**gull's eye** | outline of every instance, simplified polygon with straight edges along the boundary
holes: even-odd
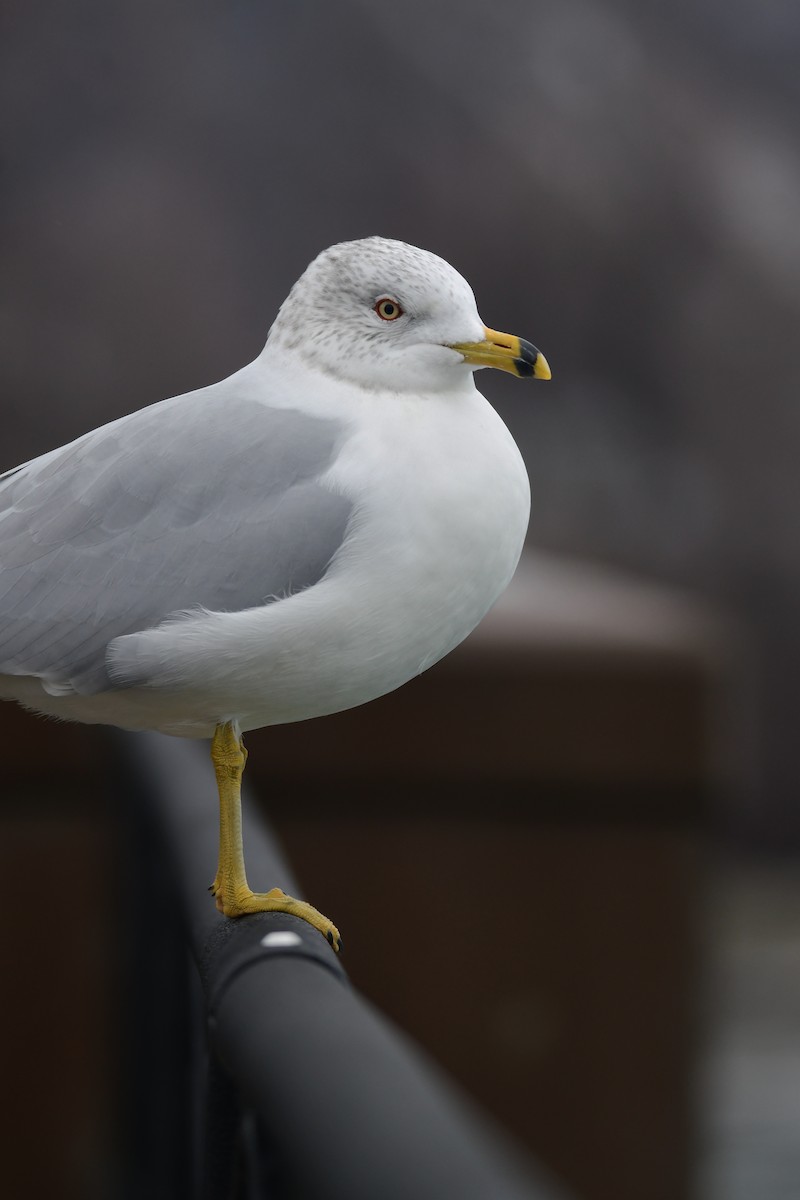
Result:
[[[385,321],[393,321],[403,315],[403,310],[397,301],[387,297],[383,297],[377,301],[374,307],[374,311]]]

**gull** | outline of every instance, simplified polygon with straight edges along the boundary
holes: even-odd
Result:
[[[0,696],[54,717],[193,738],[209,738],[220,803],[219,859],[211,892],[227,918],[262,911],[287,911],[312,923],[337,951],[342,943],[337,927],[313,907],[278,890],[255,894],[247,882],[242,841],[240,795],[247,730],[325,715],[357,706],[397,688],[438,661],[471,632],[509,583],[519,559],[529,518],[529,484],[522,458],[507,428],[473,383],[475,370],[492,366],[521,377],[551,378],[546,359],[530,342],[484,327],[469,283],[441,257],[402,242],[373,237],[331,246],[310,264],[281,307],[260,356],[224,381],[135,411],[0,476]]]

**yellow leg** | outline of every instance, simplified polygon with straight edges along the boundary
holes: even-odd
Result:
[[[243,854],[241,808],[241,782],[247,755],[242,741],[230,722],[217,727],[212,741],[211,754],[218,786],[220,806],[220,829],[218,869],[210,890],[216,899],[217,908],[229,918],[264,911],[283,911],[302,918],[321,932],[337,952],[342,948],[338,930],[331,921],[306,902],[295,899],[276,887],[266,893],[254,893],[247,883]]]
[[[217,780],[220,808],[219,850],[217,871],[209,892],[217,898],[217,908],[222,912],[221,891],[226,866],[229,875],[233,864],[235,872],[238,867],[244,879],[243,847],[241,823],[241,781],[248,756],[243,740],[235,734],[231,724],[217,726],[212,742],[211,755]]]

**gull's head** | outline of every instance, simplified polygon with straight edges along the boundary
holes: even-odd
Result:
[[[545,358],[527,341],[488,329],[480,318],[472,290],[464,278],[439,256],[402,242],[372,237],[362,240],[338,244],[322,252],[293,286],[269,334],[267,349],[290,352],[315,369],[367,389],[403,392],[426,392],[461,388],[471,372],[485,366],[495,366],[521,376],[551,377]]]

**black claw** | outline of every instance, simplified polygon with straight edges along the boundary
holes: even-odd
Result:
[[[328,941],[331,946],[334,946],[334,939],[332,931],[328,929],[326,936]]]

